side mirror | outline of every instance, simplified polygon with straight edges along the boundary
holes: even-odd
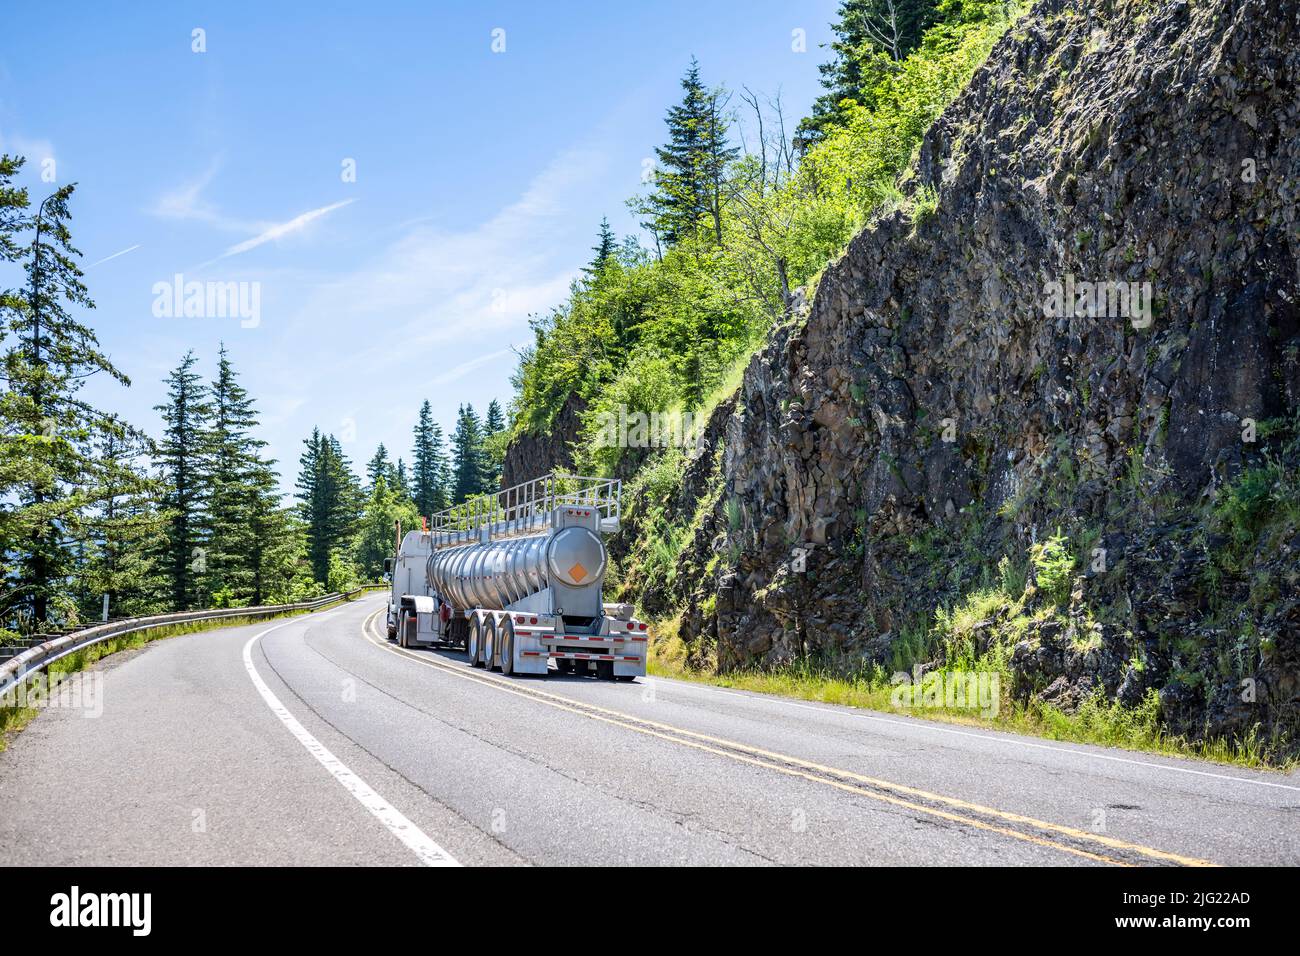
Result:
[[[390,573],[393,569],[394,559],[390,558],[386,558],[384,561],[384,569],[385,573]]]

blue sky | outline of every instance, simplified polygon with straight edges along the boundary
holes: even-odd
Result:
[[[508,402],[516,349],[529,342],[528,317],[558,304],[587,258],[602,214],[621,235],[639,231],[623,202],[641,188],[642,165],[664,138],[663,112],[678,99],[680,75],[695,54],[706,81],[781,96],[793,124],[814,99],[837,0],[625,3],[443,3],[85,3],[9,5],[0,37],[0,150],[29,157],[25,178],[37,202],[57,183],[78,182],[72,224],[97,310],[87,318],[132,388],[92,380],[87,396],[157,435],[163,376],[192,348],[208,374],[222,340],[261,410],[264,436],[291,489],[302,439],[316,426],[339,435],[358,472],[380,442],[409,460],[411,427],[425,397],[446,428],[460,403]],[[155,285],[185,281],[258,283],[257,324],[234,317],[159,317]],[[792,49],[796,29],[806,30],[806,53]],[[504,52],[493,52],[494,30],[504,30]],[[206,52],[194,52],[194,29],[202,29]],[[355,182],[343,181],[348,160],[355,162]]]

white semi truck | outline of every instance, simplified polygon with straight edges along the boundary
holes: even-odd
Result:
[[[463,648],[473,665],[512,674],[547,674],[552,660],[561,673],[594,674],[601,679],[630,680],[646,675],[647,625],[635,619],[632,605],[603,603],[603,585],[608,562],[603,536],[619,530],[621,480],[551,474],[495,493],[483,495],[431,516],[425,528],[402,536],[396,556],[387,564],[393,580],[387,619],[389,637],[404,647],[429,646]]]

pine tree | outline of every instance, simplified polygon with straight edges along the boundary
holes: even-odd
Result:
[[[315,580],[322,583],[329,582],[332,561],[338,551],[349,543],[354,533],[359,509],[359,490],[348,462],[336,437],[323,435],[315,428],[311,437],[305,440],[306,449],[300,459],[300,473],[297,483],[300,516],[305,524],[308,557]]]
[[[502,431],[505,426],[503,413],[500,404],[496,399],[492,399],[489,403],[484,420],[484,426],[487,434],[491,435]]]
[[[84,521],[84,536],[79,542],[81,557],[75,584],[81,597],[81,616],[89,621],[101,617],[104,596],[108,596],[109,616],[136,616],[164,611],[168,606],[167,582],[158,565],[166,545],[168,514],[157,506],[165,490],[164,482],[148,474],[147,467],[155,445],[142,433],[121,422],[117,428],[106,430],[99,438],[91,467],[102,473],[99,482],[104,489],[103,499]]]
[[[826,93],[815,101],[811,115],[801,122],[796,135],[804,146],[822,138],[828,129],[842,122],[841,100],[851,99],[869,106],[869,90],[883,67],[875,58],[880,55],[891,61],[901,60],[918,47],[926,30],[939,19],[940,0],[841,0],[837,20],[831,27],[837,38],[830,44],[832,59],[819,67]]]
[[[441,428],[432,418],[430,402],[426,400],[421,407],[417,424],[414,431],[414,457],[412,497],[421,516],[428,517],[447,507],[446,482],[446,455],[443,449],[443,436]]]
[[[211,388],[212,423],[208,435],[211,468],[207,523],[210,539],[204,591],[213,596],[216,606],[256,603],[265,590],[262,580],[265,549],[258,532],[270,518],[270,513],[279,510],[278,479],[273,462],[262,458],[266,442],[251,435],[258,423],[254,402],[239,382],[223,344],[219,353],[218,374]]]
[[[87,378],[103,372],[126,386],[130,381],[100,352],[94,331],[71,317],[70,308],[94,308],[77,263],[80,253],[72,244],[68,204],[76,186],[66,185],[45,198],[34,216],[29,215],[27,191],[11,184],[24,160],[0,155],[0,260],[19,263],[26,277],[25,289],[0,291],[0,330],[11,336],[2,357],[8,389],[0,395],[0,493],[6,505],[0,509],[0,554],[5,564],[4,592],[0,594],[0,622],[17,624],[19,617],[40,628],[55,612],[65,620],[76,613],[65,587],[76,558],[71,544],[85,538],[84,518],[109,495],[105,483],[119,477],[114,469],[91,467],[96,442],[119,427],[119,422],[76,397]]]
[[[300,472],[296,487],[299,504],[299,515],[305,523],[308,543],[308,554],[313,570],[313,577],[318,581],[323,581],[327,573],[329,545],[327,526],[330,521],[330,507],[327,490],[323,477],[324,440],[318,428],[314,428],[312,434],[304,443],[306,448],[300,458]]]
[[[373,489],[378,482],[382,478],[387,482],[391,483],[392,465],[389,460],[386,448],[381,441],[371,460],[366,464],[367,488]]]
[[[496,399],[492,399],[489,404],[483,422],[483,436],[481,446],[481,460],[483,475],[481,484],[484,491],[490,491],[499,488],[506,443],[505,424],[504,415],[500,404]]]
[[[607,217],[602,217],[597,244],[591,248],[595,254],[590,264],[582,269],[588,276],[594,279],[599,277],[609,265],[616,260],[618,249],[618,241],[608,221]]]
[[[168,578],[171,608],[178,611],[204,606],[207,602],[201,590],[207,571],[209,541],[206,520],[212,466],[209,427],[213,411],[207,390],[194,368],[198,360],[191,350],[167,378],[168,396],[166,403],[154,407],[163,416],[164,428],[157,459],[167,484],[162,498],[169,520],[163,569]]]
[[[646,209],[652,217],[650,224],[656,236],[671,245],[699,236],[702,220],[712,219],[715,242],[721,242],[721,212],[723,185],[726,168],[738,156],[738,148],[728,145],[729,122],[725,112],[727,96],[724,90],[707,90],[701,81],[698,62],[694,58],[681,82],[683,97],[681,103],[669,109],[666,121],[669,131],[669,143],[656,151],[660,170],[656,173],[655,190]]]
[[[451,440],[453,459],[453,504],[458,504],[485,490],[482,459],[483,428],[472,405],[461,405],[458,410],[457,424]]]
[[[404,460],[399,457],[391,473],[391,485],[407,497],[411,497],[411,490],[408,470]]]
[[[277,481],[255,486],[258,504],[250,523],[252,549],[249,555],[251,574],[249,604],[256,605],[293,602],[309,596],[308,586],[312,579],[311,567],[307,560],[306,528],[291,509],[282,506]]]

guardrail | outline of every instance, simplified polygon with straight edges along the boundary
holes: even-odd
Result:
[[[43,670],[55,661],[102,641],[137,632],[175,624],[220,620],[224,618],[263,617],[302,611],[314,611],[326,606],[348,600],[363,592],[388,587],[387,583],[362,586],[349,592],[337,592],[309,601],[290,604],[182,612],[119,620],[68,633],[25,650],[0,665],[0,699],[23,683],[28,677]]]

